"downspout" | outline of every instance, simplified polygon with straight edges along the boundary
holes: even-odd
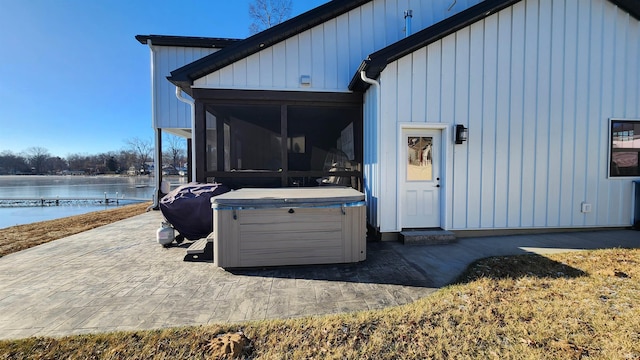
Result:
[[[372,85],[376,90],[376,134],[377,139],[376,140],[376,157],[379,161],[381,154],[381,150],[380,146],[381,142],[381,87],[379,81],[371,78],[368,78],[366,74],[366,70],[361,70],[360,75],[361,79],[366,83]],[[375,172],[375,177],[378,187],[381,188],[380,184],[381,182],[379,164]],[[380,225],[380,218],[379,220],[380,212],[380,201],[377,204],[378,209],[376,209],[376,225],[379,229]]]
[[[192,144],[191,149],[192,147],[191,156],[191,171],[192,177],[191,181],[196,183],[196,144],[195,121],[195,102],[182,96],[182,91],[180,87],[176,85],[176,97],[182,102],[190,105],[191,111],[191,138]]]
[[[361,70],[360,74],[361,78],[364,82],[374,86],[376,88],[377,114],[377,118],[378,116],[377,122],[380,123],[380,119],[381,115],[380,112],[381,106],[381,102],[380,104],[381,97],[380,82],[377,80],[370,78],[368,78],[366,74],[366,70]],[[380,140],[380,136],[378,133],[378,140]]]

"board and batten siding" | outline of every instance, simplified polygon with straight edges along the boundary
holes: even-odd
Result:
[[[164,46],[151,45],[152,57],[152,95],[155,100],[153,106],[153,128],[158,128],[167,129],[171,128],[178,129],[191,129],[191,111],[190,106],[176,99],[175,90],[175,86],[166,79],[170,72],[203,57],[220,50],[216,48],[207,48]],[[183,96],[188,97],[188,95],[183,93]]]
[[[424,0],[420,1],[398,0],[374,0],[337,17],[258,52],[199,79],[194,82],[194,87],[203,88],[315,91],[325,91],[342,92],[348,91],[348,85],[359,65],[370,54],[403,38],[405,25],[404,11],[409,9],[413,10],[412,31],[414,33],[470,7],[481,0]],[[300,85],[300,78],[303,74],[311,77],[311,85]]]
[[[463,124],[469,128],[469,140],[462,145],[455,145],[452,139],[442,139],[451,150],[444,164],[446,172],[444,225],[449,229],[482,229],[626,226],[631,224],[633,185],[631,178],[608,179],[609,118],[640,118],[640,22],[607,0],[524,0],[387,65],[381,75],[382,93],[382,136],[379,174],[370,179],[371,196],[378,198],[376,224],[382,231],[399,231],[396,216],[396,190],[397,136],[400,122],[419,122]],[[593,205],[588,214],[580,211],[582,201]],[[365,119],[373,113],[365,109]],[[374,154],[379,150],[364,146]]]

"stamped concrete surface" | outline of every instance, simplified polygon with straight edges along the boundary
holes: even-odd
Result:
[[[356,264],[263,268],[228,271],[215,267],[211,262],[184,262],[186,251],[184,245],[165,248],[156,243],[155,232],[163,219],[159,211],[145,214],[0,258],[0,339],[36,336],[54,336],[122,330],[146,329],[275,318],[286,318],[383,308],[407,303],[428,295],[452,281],[474,260],[487,256],[529,253],[541,253],[607,247],[640,247],[640,232],[626,230],[464,239],[454,244],[434,246],[406,246],[399,243],[368,243],[367,261]]]

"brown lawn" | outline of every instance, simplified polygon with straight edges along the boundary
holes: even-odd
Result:
[[[0,229],[0,257],[14,252],[22,250],[44,243],[82,232],[120,220],[144,213],[151,204],[150,202],[129,205],[107,210],[93,212],[85,214],[58,219]]]

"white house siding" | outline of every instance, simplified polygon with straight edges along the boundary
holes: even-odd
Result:
[[[399,122],[436,122],[466,125],[469,129],[469,141],[455,146],[452,139],[442,139],[452,155],[446,160],[445,228],[452,229],[623,226],[631,224],[633,184],[631,179],[608,179],[608,118],[640,118],[640,24],[636,19],[606,0],[524,0],[388,65],[381,75],[382,91],[382,108],[380,177],[369,181],[382,183],[371,196],[379,198],[379,226],[382,231],[399,231],[396,216],[396,186],[397,134]],[[581,202],[593,204],[591,213],[580,213]]]
[[[214,48],[175,47],[173,46],[159,46],[151,45],[153,53],[152,59],[152,88],[154,101],[153,108],[154,115],[153,124],[153,128],[160,128],[191,129],[191,108],[186,104],[181,102],[176,98],[175,91],[175,86],[166,79],[170,72],[187,64],[219,50]],[[186,98],[189,95],[184,94]]]
[[[373,1],[261,51],[195,81],[194,87],[205,88],[320,91],[348,92],[348,84],[361,62],[371,53],[403,38],[405,25],[404,11],[410,8],[413,12],[412,29],[414,33],[480,2],[479,0],[449,0],[375,0]],[[300,78],[303,74],[311,77],[311,86],[300,85]]]

